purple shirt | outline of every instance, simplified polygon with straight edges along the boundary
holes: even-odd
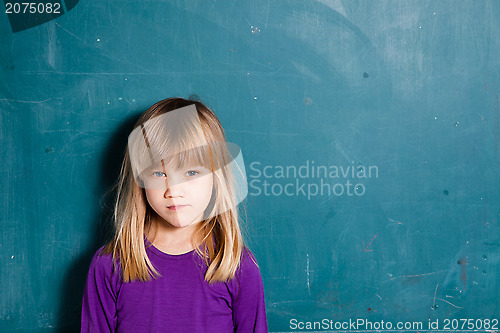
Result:
[[[268,332],[265,308],[263,284],[259,269],[252,260],[253,255],[246,247],[243,251],[240,266],[234,279],[224,283],[219,282],[209,285],[203,278],[208,265],[193,251],[179,255],[167,254],[150,245],[146,250],[149,259],[162,276],[146,282],[135,281],[123,284],[117,271],[112,274],[112,254],[101,256],[102,246],[95,254],[91,262],[83,297],[81,332],[185,332],[192,333],[205,332],[209,333],[242,332]]]

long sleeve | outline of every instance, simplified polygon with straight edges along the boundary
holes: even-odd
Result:
[[[265,302],[263,284],[262,278],[258,266],[253,262],[254,258],[249,250],[245,250],[243,256],[239,271],[234,285],[235,287],[233,303],[233,309],[234,332],[241,333],[266,333],[268,332],[265,308]]]
[[[116,274],[112,273],[113,264],[111,255],[100,256],[101,248],[95,254],[91,262],[84,291],[82,305],[81,332],[115,332],[116,328],[116,307],[117,291]]]

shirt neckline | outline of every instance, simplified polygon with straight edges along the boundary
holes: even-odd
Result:
[[[146,250],[147,248],[157,255],[161,257],[170,259],[179,260],[190,256],[194,253],[195,249],[192,250],[188,252],[180,254],[171,254],[164,252],[160,250],[156,247],[148,240],[146,236],[144,236]]]

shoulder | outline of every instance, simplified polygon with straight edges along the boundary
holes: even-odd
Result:
[[[252,252],[245,246],[242,251],[240,262],[235,278],[239,283],[252,284],[256,284],[258,285],[262,283],[261,273],[256,259]]]
[[[106,245],[105,245],[96,250],[92,258],[91,264],[98,265],[102,265],[108,262],[112,261],[112,254],[110,253],[106,253],[105,249]]]
[[[255,257],[248,247],[244,246],[244,247],[242,251],[240,262],[240,270],[249,271],[259,271],[259,267],[257,261]]]
[[[106,246],[102,246],[95,252],[91,260],[89,270],[89,275],[92,275],[97,278],[100,277],[111,278],[117,274],[120,266],[118,257],[115,264],[114,262],[112,253],[108,253],[104,250]]]
[[[121,275],[118,270],[114,270],[113,258],[112,254],[107,254],[104,247],[100,247],[94,254],[91,260],[86,282],[84,293],[84,302],[98,308],[102,307],[106,307],[107,310],[112,311],[112,304],[116,301],[121,288]]]
[[[263,282],[258,264],[252,252],[246,247],[244,247],[239,266],[234,279],[229,283],[229,289],[233,298],[233,310],[238,309],[246,311],[254,310],[260,302],[262,302],[264,296]]]

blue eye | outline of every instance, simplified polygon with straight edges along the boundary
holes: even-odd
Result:
[[[198,171],[190,170],[192,171],[188,171],[187,174],[189,176],[195,176],[199,174],[199,173]]]
[[[162,177],[166,176],[164,172],[158,171],[156,171],[152,173],[153,176],[158,177]]]

